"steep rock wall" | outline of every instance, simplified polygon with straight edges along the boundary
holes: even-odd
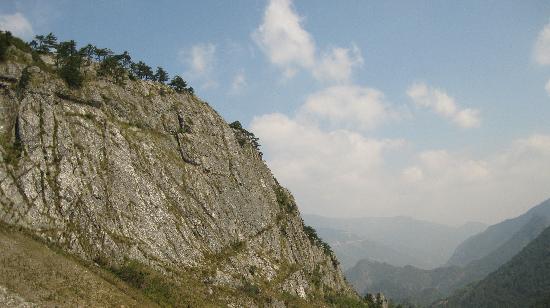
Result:
[[[132,260],[158,271],[176,281],[184,281],[190,272],[205,293],[233,301],[249,291],[252,302],[258,293],[274,304],[287,295],[312,301],[332,293],[355,296],[345,282],[332,254],[328,253],[304,232],[303,225],[292,196],[278,184],[256,150],[250,145],[239,146],[235,131],[206,103],[191,95],[176,93],[164,85],[145,81],[126,81],[123,86],[95,76],[89,69],[83,89],[72,90],[45,67],[33,66],[31,56],[12,48],[10,61],[0,64],[0,156],[0,220],[5,224],[19,226],[75,255],[107,267],[117,268]]]

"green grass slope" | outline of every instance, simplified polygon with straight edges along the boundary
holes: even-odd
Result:
[[[140,292],[130,287],[110,273],[94,266],[82,263],[74,258],[46,246],[40,242],[22,233],[0,225],[0,306],[32,306],[83,307],[156,307],[156,305],[143,296]]]

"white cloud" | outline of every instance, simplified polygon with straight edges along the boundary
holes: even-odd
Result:
[[[254,117],[250,129],[259,137],[266,160],[280,182],[294,193],[302,212],[331,216],[387,216],[406,215],[434,221],[455,224],[471,221],[483,221],[491,223],[520,214],[538,202],[549,197],[550,169],[550,135],[536,134],[515,141],[489,155],[480,156],[441,149],[437,150],[417,150],[405,140],[370,137],[354,129],[371,128],[391,115],[391,110],[384,101],[382,93],[374,89],[351,86],[333,86],[311,95],[292,117],[278,113]],[[439,107],[440,112],[454,117],[462,112],[450,98],[442,94],[433,95],[428,87],[416,87],[409,90],[411,95],[420,97],[432,95],[443,101]],[[418,102],[435,109],[433,105],[422,100]],[[334,125],[325,126],[326,121]]]
[[[452,97],[451,97],[442,90],[435,88],[431,88],[423,83],[416,83],[409,87],[407,94],[417,106],[423,107],[431,109],[438,114],[442,116],[450,119],[456,124],[463,128],[469,128],[478,127],[481,121],[479,114],[479,110],[470,108],[460,109]]]
[[[485,179],[490,175],[490,171],[488,170],[487,163],[481,160],[477,160],[453,155],[444,150],[434,150],[430,151],[425,151],[418,154],[420,164],[422,173],[427,175],[427,178],[437,179],[438,183],[444,179],[456,182],[471,182]]]
[[[550,136],[545,135],[541,134],[535,134],[525,139],[521,139],[517,141],[517,147],[524,150],[535,150],[542,153],[550,154]]]
[[[416,214],[430,219],[447,221],[453,223],[469,220],[484,220],[488,222],[495,222],[518,215],[550,196],[549,186],[550,174],[546,171],[550,169],[550,136],[537,134],[511,142],[509,146],[499,149],[493,153],[482,158],[476,158],[466,154],[453,153],[443,150],[419,152],[413,166],[404,170],[403,174],[412,172],[413,168],[417,169],[423,176],[421,181],[400,182],[398,190],[393,193],[407,195],[408,206],[415,209]]]
[[[348,82],[351,77],[353,68],[362,66],[364,62],[359,49],[356,45],[353,45],[351,49],[343,48],[333,48],[330,53],[323,54],[313,71],[314,77],[319,80],[323,81]]]
[[[305,103],[300,110],[300,115],[306,117],[317,119],[323,121],[327,120],[334,126],[350,128],[371,129],[390,117],[391,113],[388,108],[389,103],[385,102],[383,93],[375,89],[364,87],[347,85],[345,86],[335,86],[327,88],[311,95],[307,98]]]
[[[178,55],[180,60],[188,69],[184,75],[193,80],[197,80],[202,82],[202,87],[205,88],[217,87],[217,82],[213,79],[212,74],[216,59],[215,52],[216,54],[216,46],[211,43],[200,43],[202,44],[197,44],[188,49],[181,50]]]
[[[461,110],[455,115],[453,119],[460,127],[467,128],[479,127],[481,122],[479,114],[479,110],[467,108]]]
[[[548,95],[550,96],[550,80],[548,80],[548,81],[545,85],[545,89]]]
[[[353,68],[361,66],[364,62],[359,48],[355,44],[350,48],[335,47],[319,56],[317,54],[317,48],[311,34],[302,27],[302,19],[295,11],[291,0],[271,0],[266,8],[262,23],[252,34],[253,39],[268,58],[270,62],[281,69],[285,78],[292,78],[301,68],[309,71],[315,79],[325,82],[345,83],[351,79]]]
[[[407,182],[417,182],[423,180],[424,176],[423,170],[416,166],[412,166],[407,168],[403,170],[402,175],[403,180]]]
[[[280,182],[295,194],[301,211],[330,216],[386,216],[405,215],[447,223],[458,224],[467,221],[483,221],[491,223],[520,214],[549,196],[550,171],[550,135],[534,135],[514,142],[510,145],[482,158],[466,153],[455,153],[445,150],[431,150],[412,153],[404,140],[368,138],[356,132],[348,130],[323,130],[314,124],[276,113],[253,118],[251,129],[259,138],[268,163]],[[391,167],[397,164],[387,162],[396,157],[398,161],[410,162],[409,166],[402,169]]]
[[[308,68],[313,66],[315,61],[315,45],[309,33],[302,28],[301,19],[294,10],[290,0],[271,0],[265,11],[263,22],[253,34],[253,38],[267,56],[272,63],[282,68],[287,77],[293,76],[299,66]]]
[[[216,48],[213,44],[209,43],[207,44],[202,44],[194,45],[191,49],[189,53],[190,58],[189,61],[190,66],[193,72],[200,75],[206,74],[211,72],[213,65]]]
[[[33,29],[31,23],[27,20],[25,16],[18,12],[11,15],[7,14],[3,15],[0,15],[0,30],[7,30],[11,32],[16,36],[21,37],[27,39],[31,38],[33,34]]]
[[[537,63],[541,65],[550,65],[550,23],[545,25],[543,29],[539,32],[534,48],[534,58]]]
[[[345,214],[358,213],[364,206],[364,193],[378,195],[379,188],[377,183],[373,181],[384,163],[383,153],[404,146],[404,140],[379,140],[365,137],[358,133],[347,130],[338,130],[324,131],[313,124],[290,118],[281,114],[270,114],[254,118],[251,125],[251,129],[260,139],[270,167],[276,175],[280,182],[292,189],[299,201],[301,208],[311,212],[336,214]]]
[[[240,93],[245,86],[246,88],[247,83],[246,78],[244,71],[239,71],[234,77],[231,84],[231,88],[230,93],[235,94]]]

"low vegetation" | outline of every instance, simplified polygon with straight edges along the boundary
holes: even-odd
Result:
[[[258,138],[251,132],[250,132],[242,127],[242,125],[239,121],[235,121],[229,124],[229,125],[236,133],[236,137],[239,144],[242,147],[249,145],[256,149],[260,155],[261,157],[263,154],[260,150],[259,138]]]
[[[550,228],[546,228],[538,237],[531,242],[508,262],[479,282],[471,285],[450,297],[442,307],[548,307],[550,290],[550,252]]]
[[[318,235],[315,229],[312,227],[304,224],[303,229],[312,244],[322,248],[324,253],[328,256],[330,256],[333,266],[336,267],[340,264],[336,257],[332,249],[329,244],[322,240]]]
[[[162,306],[170,306],[174,307],[178,306],[182,303],[187,302],[178,297],[178,289],[180,289],[175,283],[170,282],[161,275],[151,270],[147,267],[136,261],[127,261],[124,265],[115,268],[111,268],[111,271],[122,280],[129,284],[131,286],[142,291],[144,295]]]
[[[277,185],[274,190],[276,196],[276,200],[281,209],[285,212],[291,214],[297,212],[297,207],[295,203],[290,197],[283,187]]]

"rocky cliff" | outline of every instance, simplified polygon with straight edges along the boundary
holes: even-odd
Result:
[[[162,286],[173,293],[158,295],[168,300],[178,293],[179,298],[173,302],[194,305],[204,304],[269,305],[278,306],[291,303],[322,304],[340,297],[356,297],[344,280],[333,254],[314,236],[306,232],[293,198],[276,180],[255,148],[242,140],[240,129],[233,129],[205,102],[190,94],[177,93],[160,83],[138,80],[117,84],[106,78],[97,77],[92,66],[86,70],[83,87],[76,90],[70,88],[52,72],[52,68],[29,53],[13,47],[8,48],[6,60],[0,63],[0,217],[1,224],[20,227],[44,241],[82,259],[110,270],[141,289],[152,286],[146,279],[162,277]]]

